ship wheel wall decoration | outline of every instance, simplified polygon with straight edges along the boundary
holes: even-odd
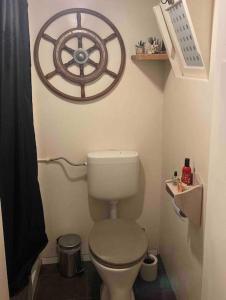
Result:
[[[59,12],[48,20],[41,29],[35,41],[34,54],[34,61],[37,72],[43,84],[55,94],[62,98],[74,101],[87,101],[96,99],[105,95],[114,88],[119,81],[123,73],[125,66],[126,54],[123,40],[118,30],[110,20],[98,12],[82,8],[73,8]],[[100,19],[109,27],[111,33],[110,33],[104,38],[90,29],[83,27],[82,17],[88,15]],[[73,15],[75,26],[62,33],[56,38],[47,33],[50,26],[61,18],[68,15]],[[54,66],[53,70],[46,72],[43,69],[41,62],[40,45],[43,41],[48,42],[53,45],[53,50],[51,53],[51,57]],[[107,46],[110,42],[115,40],[119,43],[120,55],[116,58],[119,65],[117,71],[113,71],[108,67],[109,63],[109,50]],[[79,87],[78,95],[75,96],[65,92],[60,88],[54,85],[53,80],[55,76],[59,76],[64,80],[71,84],[75,85]],[[103,75],[108,75],[111,79],[110,84],[102,90],[92,95],[88,95],[86,92],[86,87],[92,85],[102,78]],[[63,61],[62,56],[63,52],[68,54],[70,58],[65,62]],[[98,52],[98,61],[93,60],[91,55],[95,52]],[[91,42],[92,46],[86,48],[84,43],[85,39]],[[69,46],[69,41],[76,40],[76,47]],[[92,67],[92,71],[87,74],[84,71],[87,66]],[[72,66],[77,67],[79,72],[77,74],[71,71]]]

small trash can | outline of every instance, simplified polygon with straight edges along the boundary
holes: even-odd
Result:
[[[61,236],[57,239],[57,246],[59,258],[59,270],[62,276],[70,278],[83,271],[83,268],[81,258],[81,239],[79,235],[75,234],[69,234]]]

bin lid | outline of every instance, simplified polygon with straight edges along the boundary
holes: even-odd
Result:
[[[75,234],[66,234],[68,235],[64,235],[60,237],[59,237],[58,241],[58,245],[62,248],[70,249],[75,248],[79,246],[80,246],[81,242],[81,239],[79,235]]]

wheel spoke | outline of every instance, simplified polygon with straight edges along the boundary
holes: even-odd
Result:
[[[57,40],[47,34],[44,33],[42,37],[44,38],[42,39],[46,39],[45,40],[50,42],[54,44],[55,46],[56,41]]]
[[[80,30],[81,26],[81,13],[78,12],[77,15],[77,28],[79,28]]]
[[[105,73],[114,78],[117,78],[117,74],[107,69],[106,68]]]
[[[81,86],[81,97],[84,98],[85,98],[85,86],[83,83]]]
[[[57,40],[53,38],[47,34],[43,34],[43,36],[42,36],[45,40],[50,42],[55,45]],[[74,53],[74,49],[71,48],[66,45],[64,45],[63,50],[67,51],[69,54],[73,55]]]
[[[52,78],[53,77],[58,74],[58,72],[55,68],[55,70],[45,75],[45,78],[48,80]]]
[[[98,47],[95,45],[91,47],[86,50],[87,51],[89,55],[93,53],[94,51],[98,50]]]
[[[111,41],[116,38],[117,38],[117,37],[116,33],[112,33],[112,34],[108,36],[108,37],[104,39],[104,42],[107,43]]]
[[[81,65],[79,66],[80,70],[80,76],[83,77],[84,77],[84,65]]]
[[[75,63],[74,58],[72,59],[66,63],[62,64],[66,67],[68,67],[74,64]]]
[[[58,71],[55,69],[56,70],[52,71],[49,73],[45,75],[45,78],[48,80],[52,78],[58,74]],[[72,59],[66,63],[63,64],[67,69],[69,66],[74,64],[74,62],[75,64],[74,59]]]
[[[73,56],[75,51],[75,50],[71,48],[66,45],[63,45],[65,46],[61,49],[64,50]]]
[[[87,62],[87,64],[88,64],[96,68],[97,68],[99,64],[94,61],[93,60],[89,58]]]
[[[82,50],[83,46],[82,37],[80,34],[78,37],[78,48],[81,48]]]

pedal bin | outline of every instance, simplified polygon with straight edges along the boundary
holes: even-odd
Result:
[[[83,270],[81,258],[81,239],[79,235],[75,234],[69,234],[61,236],[57,239],[57,246],[59,258],[59,270],[61,275],[69,278],[73,277],[77,274],[82,272]]]

